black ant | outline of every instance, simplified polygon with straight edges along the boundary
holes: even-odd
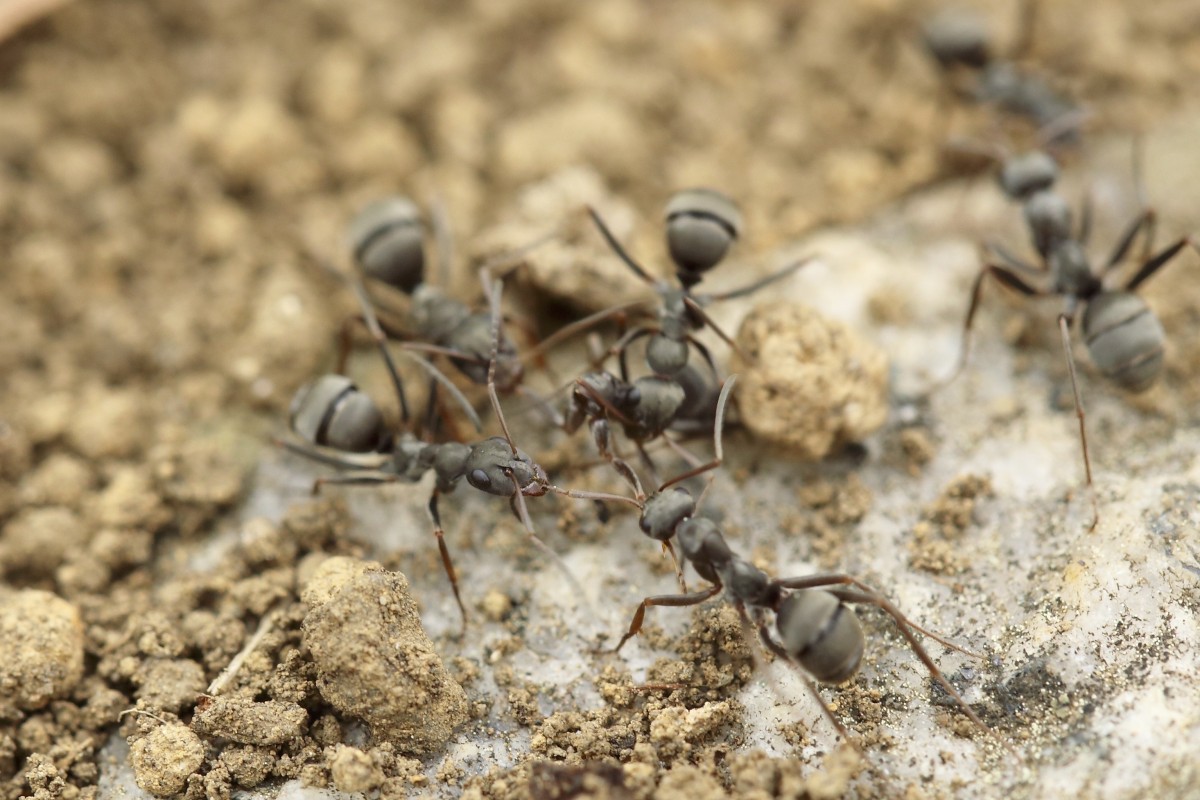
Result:
[[[431,470],[437,478],[428,506],[444,569],[449,579],[465,625],[467,616],[450,553],[445,543],[438,505],[439,496],[453,491],[462,479],[478,491],[509,498],[513,514],[522,522],[530,540],[566,571],[560,559],[535,535],[524,498],[542,496],[551,491],[566,492],[549,484],[545,471],[513,443],[498,398],[495,379],[495,353],[499,330],[501,281],[497,281],[489,296],[492,318],[492,352],[486,378],[490,401],[504,433],[470,444],[421,442],[409,432],[395,433],[388,430],[375,403],[343,375],[327,374],[298,390],[291,407],[291,428],[305,443],[281,442],[288,450],[347,472],[341,475],[316,479],[312,492],[317,493],[324,484],[371,484],[418,481]],[[354,282],[364,321],[383,356],[397,395],[402,395],[402,383],[388,350],[386,336],[360,283]],[[464,396],[429,361],[416,357],[464,408],[478,429],[480,422]]]
[[[647,497],[634,477],[636,498],[589,492],[568,492],[572,497],[622,501],[640,509],[639,526],[648,537],[659,541],[676,562],[682,594],[646,596],[638,606],[627,630],[611,652],[616,652],[641,631],[648,607],[682,607],[698,605],[724,592],[745,623],[756,628],[763,646],[778,657],[805,670],[801,677],[841,736],[854,743],[845,728],[836,718],[807,675],[820,682],[835,684],[848,680],[857,672],[864,652],[865,636],[850,604],[874,605],[889,615],[915,654],[974,724],[985,732],[990,731],[942,674],[914,634],[920,632],[949,648],[976,658],[980,657],[916,625],[878,591],[848,574],[827,574],[774,580],[732,551],[717,524],[696,513],[712,480],[712,475],[698,500],[680,482],[715,470],[724,460],[721,440],[724,409],[737,376],[731,376],[721,388],[714,425],[714,459],[672,478]],[[672,541],[676,541],[683,557],[710,586],[689,593]]]
[[[929,53],[948,76],[962,72],[969,74],[972,80],[964,87],[957,87],[960,94],[976,102],[993,104],[1005,111],[1027,119],[1040,129],[1055,129],[1051,140],[1066,142],[1077,138],[1080,124],[1086,116],[1076,103],[1057,92],[1040,76],[1022,71],[1014,62],[1031,47],[1036,3],[1025,0],[1019,7],[1019,38],[1009,58],[997,58],[993,53],[986,28],[979,16],[961,9],[945,9],[928,19],[922,27],[922,40]]]
[[[1145,206],[1122,234],[1098,273],[1094,270],[1085,249],[1092,229],[1090,204],[1085,204],[1078,227],[1074,225],[1069,203],[1054,189],[1059,170],[1051,157],[1041,151],[1017,155],[1001,155],[1000,185],[1008,197],[1020,203],[1038,263],[1033,265],[996,243],[987,243],[983,265],[974,282],[963,328],[963,341],[958,365],[942,385],[957,377],[965,365],[969,350],[971,328],[981,296],[985,277],[990,276],[1026,297],[1057,296],[1064,300],[1058,323],[1073,391],[1088,489],[1094,489],[1082,406],[1072,349],[1071,326],[1082,309],[1081,331],[1091,359],[1105,377],[1128,392],[1144,392],[1154,384],[1162,372],[1165,334],[1160,321],[1136,290],[1188,245],[1197,246],[1196,238],[1188,234],[1156,253],[1152,252],[1156,218],[1153,209]],[[1144,232],[1144,244],[1138,271],[1120,288],[1106,288],[1105,279],[1124,262],[1138,236]],[[1094,529],[1100,516],[1092,491],[1093,519],[1089,529]],[[1140,169],[1135,149],[1135,181],[1142,196]]]

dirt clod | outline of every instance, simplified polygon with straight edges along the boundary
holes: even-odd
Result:
[[[137,784],[142,789],[160,797],[168,797],[182,792],[189,777],[199,769],[204,759],[204,748],[198,736],[183,724],[173,723],[157,728],[146,736],[133,743],[130,756]]]
[[[736,358],[732,370],[740,374],[736,394],[744,423],[756,436],[789,449],[798,456],[818,460],[843,444],[859,441],[883,425],[887,415],[887,357],[877,346],[870,344],[838,322],[829,321],[805,306],[787,303],[760,305],[743,321],[736,341],[747,360]]]
[[[82,620],[76,607],[53,594],[36,589],[0,595],[0,710],[9,703],[20,709],[30,710],[43,707],[52,699],[65,696],[73,690],[82,677],[84,664],[84,632]]]
[[[380,565],[334,556],[318,568],[302,594],[309,611],[303,622],[304,640],[316,663],[320,694],[338,710],[367,722],[377,740],[391,741],[401,753],[426,754],[442,746],[457,726],[468,719],[465,692],[451,677],[422,628],[405,576],[385,570]]]

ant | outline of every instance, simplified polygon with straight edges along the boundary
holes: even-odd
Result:
[[[364,277],[398,290],[412,299],[408,315],[412,332],[386,318],[378,323],[390,338],[405,340],[404,348],[447,357],[456,369],[477,385],[487,384],[490,375],[500,393],[527,395],[544,407],[545,403],[521,386],[524,375],[524,364],[511,340],[501,331],[497,340],[493,342],[491,313],[474,310],[425,280],[425,229],[420,210],[412,200],[396,195],[366,205],[350,222],[347,239],[354,261]],[[442,280],[446,280],[452,258],[452,239],[442,211],[435,207],[432,217]],[[545,237],[513,253],[506,254],[479,270],[487,294],[486,277],[493,269],[545,241]],[[344,364],[349,351],[351,323],[365,320],[358,316],[343,327],[339,364]],[[374,299],[379,308],[391,318],[400,313]]]
[[[1078,227],[1074,226],[1070,205],[1055,188],[1059,170],[1053,159],[1042,151],[1015,155],[999,154],[1001,188],[1009,198],[1019,202],[1039,264],[1033,265],[996,243],[986,243],[983,264],[973,284],[964,324],[962,345],[957,367],[940,385],[950,382],[963,370],[968,356],[971,328],[987,276],[1027,297],[1062,297],[1063,307],[1057,318],[1072,387],[1088,488],[1092,493],[1093,519],[1088,530],[1095,530],[1099,517],[1095,495],[1082,405],[1072,347],[1071,328],[1082,309],[1081,330],[1090,358],[1104,376],[1127,392],[1138,393],[1150,389],[1162,372],[1165,334],[1159,319],[1135,291],[1189,244],[1197,248],[1197,239],[1188,234],[1154,254],[1155,211],[1146,204],[1120,237],[1098,272],[1093,267],[1085,250],[1092,228],[1090,203],[1085,202]],[[1104,281],[1125,260],[1139,234],[1144,234],[1143,251],[1137,272],[1120,288],[1107,288]],[[1134,172],[1139,196],[1143,196],[1139,154],[1135,148]]]
[[[499,339],[501,281],[497,281],[490,292],[492,348],[486,379],[490,401],[504,433],[470,444],[456,442],[426,443],[407,432],[397,434],[387,429],[377,405],[347,377],[333,373],[322,376],[298,391],[291,406],[290,428],[304,443],[281,441],[286,450],[348,472],[314,481],[313,494],[326,484],[372,484],[419,481],[430,470],[436,474],[436,483],[427,507],[432,521],[441,559],[466,627],[467,613],[460,592],[456,572],[446,543],[438,505],[440,496],[453,491],[462,479],[478,491],[509,498],[511,511],[523,523],[529,539],[565,571],[565,565],[534,532],[524,498],[566,491],[550,485],[544,469],[514,445],[498,399],[495,380],[497,343]],[[387,338],[361,285],[356,279],[353,283],[362,311],[362,318],[382,354],[396,393],[402,395],[402,382],[387,348]],[[461,392],[429,362],[410,353],[448,390],[479,429],[480,421]]]
[[[655,291],[659,304],[657,324],[639,326],[627,332],[607,353],[619,355],[622,379],[629,381],[626,353],[629,346],[639,338],[649,337],[646,347],[647,364],[654,374],[665,377],[676,376],[688,366],[690,347],[696,347],[715,375],[715,364],[708,348],[694,337],[694,333],[707,326],[736,351],[737,345],[703,310],[711,302],[744,297],[787,277],[806,264],[810,259],[801,259],[747,286],[717,294],[696,294],[692,291],[706,273],[718,265],[742,232],[742,216],[735,203],[723,193],[710,189],[697,188],[676,192],[667,203],[664,219],[668,253],[675,267],[678,286],[653,278],[617,240],[599,213],[589,205],[587,212],[610,248],[633,273]],[[541,344],[540,349],[627,310],[628,304],[598,312],[563,328]]]
[[[971,12],[953,8],[945,9],[928,19],[922,27],[923,45],[945,73],[966,71],[972,75],[973,84],[959,93],[976,102],[992,103],[1011,113],[1029,120],[1039,129],[1054,127],[1054,140],[1069,141],[1077,137],[1080,123],[1085,115],[1076,103],[1058,93],[1040,77],[1022,72],[1013,62],[1030,49],[1037,3],[1026,0],[1018,8],[1019,35],[1011,56],[1007,60],[994,57],[986,29],[981,19]]]
[[[635,498],[588,492],[570,492],[573,497],[617,500],[636,506],[641,513],[639,524],[645,535],[660,542],[675,561],[682,594],[646,596],[638,606],[624,635],[610,652],[615,653],[640,632],[649,606],[680,607],[699,605],[724,591],[746,625],[755,627],[765,648],[776,656],[799,667],[819,682],[838,684],[850,679],[857,672],[864,652],[865,636],[850,604],[875,605],[890,616],[914,653],[973,723],[986,733],[990,731],[943,675],[913,633],[917,631],[954,650],[976,658],[980,657],[916,625],[878,591],[848,574],[827,574],[774,580],[732,551],[717,524],[696,513],[712,482],[712,474],[699,499],[677,483],[715,470],[723,462],[722,425],[725,406],[737,376],[732,376],[723,384],[714,421],[714,459],[665,482],[648,498],[637,484]],[[682,556],[710,586],[689,593],[671,540],[677,540]],[[800,675],[838,732],[853,744],[852,739],[806,674]],[[769,629],[774,614],[775,636]]]

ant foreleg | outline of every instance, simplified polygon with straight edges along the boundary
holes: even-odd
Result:
[[[434,532],[445,573],[450,581],[453,593],[461,613],[462,621],[461,631],[465,633],[467,622],[467,612],[461,596],[456,573],[448,548],[445,542],[444,531],[438,508],[439,489],[435,488],[427,505],[427,509],[434,524]]]
[[[670,607],[683,607],[697,605],[717,595],[724,587],[719,584],[715,584],[707,588],[696,592],[684,594],[651,596],[644,598],[639,605],[633,617],[629,628],[618,643],[610,652],[615,653],[619,651],[628,640],[639,633],[644,621],[646,609],[651,606]]]

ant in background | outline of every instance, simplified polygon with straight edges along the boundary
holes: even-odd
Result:
[[[431,443],[420,441],[408,431],[389,431],[375,402],[341,374],[326,374],[298,390],[291,405],[290,428],[304,443],[280,442],[287,450],[342,470],[343,474],[315,480],[312,492],[317,493],[324,484],[374,484],[418,481],[430,470],[437,476],[428,507],[444,568],[466,626],[467,617],[451,556],[446,545],[438,506],[439,496],[452,492],[463,478],[473,488],[489,494],[509,498],[511,510],[525,528],[529,539],[565,572],[572,584],[576,581],[560,558],[535,534],[524,498],[542,496],[551,491],[565,492],[549,484],[545,471],[513,443],[498,398],[495,379],[497,343],[499,339],[501,281],[490,291],[492,351],[486,379],[490,401],[504,434],[467,444],[457,442]],[[387,338],[360,283],[353,280],[363,319],[381,353],[399,399],[403,395],[402,382],[387,347]],[[424,366],[464,409],[478,430],[482,426],[467,400],[437,368],[420,357],[408,354]]]
[[[1154,253],[1155,212],[1144,203],[1139,154],[1135,148],[1134,175],[1143,209],[1123,232],[1099,270],[1094,269],[1085,250],[1093,228],[1090,202],[1085,204],[1077,227],[1069,204],[1055,188],[1059,170],[1052,157],[1041,151],[1015,155],[998,152],[995,157],[1001,164],[999,182],[1006,195],[1021,205],[1024,219],[1038,263],[1032,264],[992,241],[984,246],[984,262],[973,286],[963,329],[962,349],[955,371],[938,385],[950,382],[963,370],[968,356],[971,328],[987,276],[1027,297],[1055,296],[1064,299],[1058,325],[1070,375],[1088,487],[1092,494],[1093,518],[1089,530],[1094,530],[1099,518],[1095,495],[1082,405],[1072,348],[1071,327],[1082,310],[1081,330],[1090,358],[1106,378],[1128,392],[1138,393],[1151,388],[1162,372],[1165,334],[1160,321],[1136,290],[1187,246],[1198,246],[1195,236],[1185,236]],[[1137,272],[1119,288],[1109,288],[1105,282],[1125,260],[1139,235],[1145,235]]]
[[[1025,0],[1018,8],[1018,38],[1009,58],[996,58],[985,25],[979,16],[965,9],[947,8],[930,17],[922,27],[922,43],[943,72],[950,78],[958,94],[975,102],[992,104],[1009,113],[1027,119],[1038,129],[1054,129],[1053,141],[1075,141],[1085,114],[1075,102],[1057,92],[1040,76],[1022,71],[1014,62],[1031,48],[1036,2]],[[952,79],[964,73],[970,76],[965,84]]]

